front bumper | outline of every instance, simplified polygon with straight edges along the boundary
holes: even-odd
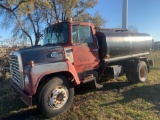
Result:
[[[16,93],[17,91],[20,98],[26,105],[31,106],[32,106],[32,96],[31,96],[27,93],[21,90],[17,85],[13,83],[12,79],[10,80],[11,82],[12,87],[16,90]]]

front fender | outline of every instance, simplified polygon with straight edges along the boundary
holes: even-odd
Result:
[[[80,81],[76,71],[72,63],[68,61],[65,62],[68,64],[68,70],[73,76],[77,85],[80,84]]]
[[[58,62],[54,63],[40,64],[36,65],[33,67],[31,67],[27,66],[25,70],[25,75],[27,75],[29,79],[29,84],[24,83],[25,85],[25,89],[30,95],[34,95],[35,94],[40,81],[44,76],[54,73],[65,72],[70,72],[73,76],[75,80],[76,84],[80,84],[80,80],[79,79],[76,71],[74,67],[71,62],[66,61],[68,62]]]

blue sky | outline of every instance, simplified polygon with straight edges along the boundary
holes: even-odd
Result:
[[[139,32],[142,32],[147,33],[151,35],[155,41],[160,41],[160,0],[128,0],[129,5],[128,18],[128,25],[132,25],[137,27]],[[120,27],[121,25],[122,17],[122,0],[99,0],[97,5],[92,9],[89,10],[89,12],[93,14],[94,13],[97,11],[102,15],[104,19],[108,21],[104,27],[111,28]],[[2,39],[8,38],[12,37],[11,36],[10,30],[6,30],[0,29],[0,36],[4,38]],[[1,41],[1,37],[0,39]]]
[[[155,41],[160,41],[160,0],[128,0],[128,9],[129,7],[128,16],[128,25],[132,25],[137,27],[139,32],[142,32],[147,33],[151,35]],[[108,21],[104,27],[111,28],[120,27],[122,23],[122,0],[99,0],[98,4],[92,9],[88,10],[92,13],[96,11],[97,11],[102,15],[105,20],[109,20]]]

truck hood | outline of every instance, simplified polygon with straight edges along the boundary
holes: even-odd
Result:
[[[23,66],[23,68],[27,65],[31,64],[30,63],[30,61],[34,61],[35,66],[36,64],[49,63],[59,61],[65,60],[63,47],[62,46],[58,46],[48,45],[46,46],[32,46],[34,47],[19,49],[21,50],[11,53],[12,56],[13,54],[17,52],[19,54],[20,54]]]

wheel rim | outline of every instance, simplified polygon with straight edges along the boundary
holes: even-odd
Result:
[[[147,74],[146,67],[144,65],[140,70],[140,77],[142,78],[146,78]]]
[[[53,109],[59,109],[63,107],[66,103],[68,99],[69,94],[68,89],[64,86],[59,86],[55,88],[51,91],[51,92],[48,97],[48,105]]]

